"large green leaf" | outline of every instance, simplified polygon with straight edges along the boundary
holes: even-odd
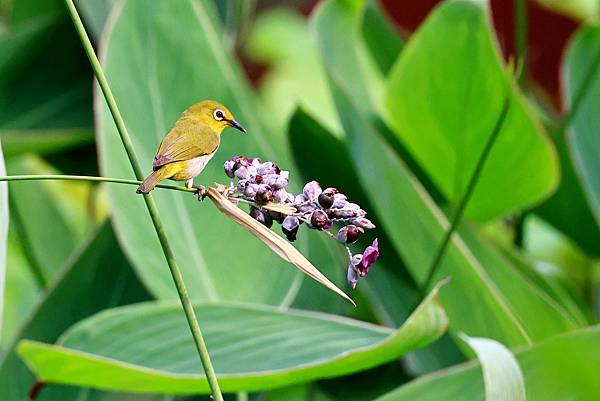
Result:
[[[339,114],[348,139],[348,146],[360,185],[369,194],[381,227],[385,230],[391,243],[403,258],[411,274],[418,283],[424,280],[435,250],[439,245],[449,224],[445,216],[389,145],[383,142],[371,118],[373,106],[365,105],[365,98],[357,96],[356,86],[362,81],[355,76],[346,74],[347,65],[356,65],[356,53],[339,42],[345,41],[343,32],[348,32],[349,27],[332,29],[331,19],[339,19],[339,13],[347,12],[342,3],[330,1],[322,4],[318,10],[314,20],[330,79],[330,85]],[[470,242],[455,234],[448,247],[437,277],[451,276],[452,280],[443,290],[441,296],[450,318],[450,328],[452,332],[464,331],[476,336],[492,338],[510,346],[529,343],[575,327],[577,323],[557,304],[500,254],[475,235]],[[346,51],[339,51],[329,46],[339,46]]]
[[[44,287],[61,268],[77,244],[74,233],[70,228],[56,201],[51,194],[50,188],[57,183],[29,181],[31,182],[16,182],[11,185],[10,197],[11,201],[11,211],[14,222],[14,226],[23,245],[23,249],[28,259],[31,269],[35,272],[40,286]],[[32,157],[15,159],[8,164],[8,170],[11,175],[28,174],[38,174],[34,166],[36,159]]]
[[[566,400],[589,401],[596,401],[600,392],[600,383],[597,372],[600,365],[600,327],[597,326],[567,333],[547,340],[535,346],[516,352],[515,356],[523,372],[528,401],[562,401]],[[479,365],[474,363],[467,363],[420,378],[376,400],[379,401],[429,401],[433,400],[484,401],[484,389],[481,369]]]
[[[482,367],[486,401],[526,401],[526,396],[523,375],[517,361],[512,353],[500,343],[493,340],[482,338],[473,338],[463,335],[462,338],[475,352],[479,360]]]
[[[277,125],[277,129],[283,129],[297,105],[301,105],[330,129],[336,129],[340,126],[334,111],[333,102],[327,89],[324,71],[318,60],[318,50],[310,35],[310,31],[305,16],[286,8],[274,8],[258,15],[246,42],[245,50],[251,60],[268,65],[269,69],[260,82],[259,93],[271,113],[271,119]]]
[[[8,187],[6,182],[0,182],[0,338],[2,334],[4,303],[4,292],[6,276],[6,257],[8,229],[9,225]],[[3,153],[1,143],[0,146],[0,176],[6,175],[6,169],[4,163]]]
[[[595,219],[581,185],[571,159],[564,133],[557,133],[554,139],[561,166],[561,180],[557,191],[533,211],[538,214],[545,220],[569,237],[588,254],[598,256],[600,255],[600,227]]]
[[[0,136],[5,144],[5,154],[7,159],[15,155],[29,151],[54,152],[91,143],[92,110],[91,71],[80,43],[71,22],[67,19],[65,6],[58,1],[58,8],[46,8],[41,2],[19,1],[15,7],[15,14],[22,14],[19,10],[30,6],[36,15],[10,27],[7,32],[0,36],[0,108]]]
[[[557,185],[559,172],[557,160],[552,144],[545,136],[540,123],[529,113],[525,98],[509,83],[510,77],[503,67],[492,33],[487,0],[451,0],[443,3],[433,11],[404,49],[390,74],[386,94],[387,111],[395,131],[442,192],[454,203],[461,198],[498,117],[508,90],[512,91],[510,108],[466,210],[466,215],[480,221],[515,211],[539,201],[550,193]]]
[[[600,74],[598,70],[598,59],[600,55],[600,24],[596,23],[583,28],[577,34],[570,43],[563,68],[563,86],[566,100],[567,108],[578,107],[569,125],[567,140],[570,146],[572,156],[584,190],[597,222],[600,224],[600,159],[598,155],[600,151],[600,137],[597,133],[597,128],[600,123],[600,116],[597,111],[600,106]],[[574,96],[581,96],[579,104],[574,105]],[[596,69],[591,76],[587,73],[595,66]],[[577,92],[585,89],[583,93]]]
[[[17,341],[24,338],[34,340],[53,342],[68,327],[83,318],[106,308],[148,299],[148,296],[139,283],[118,247],[117,242],[110,226],[106,223],[90,242],[83,247],[80,253],[67,264],[62,272],[53,282],[47,292],[21,327],[13,343],[0,358],[0,398],[4,401],[23,401],[35,379],[15,353]]]
[[[101,49],[104,68],[139,157],[149,172],[154,153],[162,137],[186,107],[205,98],[217,99],[227,105],[250,133],[244,136],[229,129],[223,134],[221,148],[196,182],[209,185],[215,182],[228,182],[222,168],[223,161],[235,154],[272,157],[284,168],[289,167],[282,137],[268,136],[258,120],[259,114],[254,107],[254,98],[224,45],[219,42],[220,34],[214,23],[214,14],[208,2],[128,0],[113,15],[107,27]],[[154,194],[165,228],[192,298],[198,300],[240,300],[274,304],[291,301],[298,286],[292,286],[296,273],[261,243],[220,213],[210,203],[200,203],[191,195],[157,190]],[[110,187],[110,195],[114,225],[124,248],[142,279],[154,295],[162,299],[175,298],[175,291],[162,252],[141,197],[135,195],[133,187]],[[105,103],[99,93],[96,102],[101,167],[104,176],[133,177],[129,163]]]
[[[339,376],[371,367],[396,359],[411,349],[423,346],[436,339],[444,332],[447,322],[445,312],[437,301],[437,287],[432,292],[399,329],[395,330],[333,315],[295,310],[283,310],[268,306],[213,304],[198,305],[196,309],[222,390],[226,392],[264,390],[321,378]],[[59,347],[27,340],[20,344],[19,351],[30,367],[45,381],[124,391],[172,393],[206,393],[210,390],[205,376],[198,373],[201,369],[185,319],[178,305],[167,305],[163,303],[148,303],[105,311],[75,326],[62,337]]]

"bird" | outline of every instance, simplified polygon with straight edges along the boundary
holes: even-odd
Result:
[[[246,134],[246,129],[236,121],[232,113],[222,104],[213,100],[204,100],[193,105],[186,109],[165,136],[162,141],[153,160],[152,167],[152,172],[137,189],[137,194],[146,194],[153,190],[160,181],[167,179],[178,181],[185,181],[186,188],[194,188],[193,179],[200,174],[219,148],[222,133],[225,128],[232,127]]]

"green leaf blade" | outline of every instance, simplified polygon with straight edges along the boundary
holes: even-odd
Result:
[[[558,163],[553,147],[544,134],[539,123],[530,116],[525,100],[516,87],[508,85],[509,75],[504,71],[492,36],[486,2],[456,0],[441,4],[427,19],[404,49],[389,76],[386,91],[387,112],[397,135],[406,145],[437,186],[451,201],[456,202],[461,198],[502,106],[507,86],[512,89],[511,104],[506,120],[487,161],[466,211],[466,216],[482,221],[511,212],[535,203],[544,198],[556,187],[558,180]]]
[[[0,335],[3,331],[2,328],[3,324],[4,310],[4,298],[6,275],[7,244],[8,238],[9,217],[8,194],[8,182],[1,182],[0,185]],[[2,144],[0,142],[0,176],[6,175],[6,170],[2,148]]]
[[[229,182],[222,169],[222,162],[243,150],[245,155],[267,158],[273,156],[277,137],[267,137],[253,107],[252,94],[224,46],[219,41],[221,36],[211,21],[211,10],[208,3],[184,1],[180,2],[158,1],[149,6],[145,1],[130,0],[115,8],[105,31],[102,62],[139,158],[150,173],[152,159],[161,139],[183,110],[202,99],[217,99],[229,107],[237,118],[249,131],[249,135],[238,135],[231,130],[224,132],[220,149],[204,171],[196,180],[197,184],[211,185],[215,182]],[[194,197],[165,191],[154,191],[155,199],[191,297],[196,300],[228,300],[275,304],[293,299],[293,284],[297,273],[261,243],[247,234],[243,229],[224,217],[210,204],[197,202]],[[110,197],[116,231],[125,250],[143,281],[155,296],[161,299],[175,299],[175,292],[157,240],[140,196],[135,196],[134,189],[111,187]],[[132,173],[103,98],[97,96],[95,101],[102,175],[132,178]],[[285,154],[279,153],[276,160],[283,168],[287,167]],[[165,59],[178,61],[165,64]],[[124,99],[137,99],[134,103]]]
[[[362,92],[355,86],[364,81],[339,66],[358,65],[358,52],[352,49],[339,53],[330,52],[327,44],[346,41],[352,26],[348,21],[342,29],[332,30],[328,19],[344,20],[337,13],[347,12],[336,2],[321,3],[313,21],[322,50],[331,89],[338,113],[347,137],[347,146],[361,186],[370,197],[378,223],[385,231],[392,245],[402,257],[416,283],[422,284],[433,257],[433,250],[438,247],[449,224],[447,218],[390,145],[382,140],[381,129],[373,120],[373,106],[364,98],[357,95]],[[434,281],[450,276],[452,281],[442,290],[441,296],[450,318],[450,332],[455,333],[462,331],[478,336],[492,338],[510,346],[523,345],[578,327],[577,323],[522,273],[517,267],[498,255],[496,250],[478,246],[455,232]]]
[[[583,401],[595,401],[600,391],[600,383],[597,379],[597,368],[600,364],[600,326],[594,326],[563,334],[546,340],[534,346],[515,352],[515,356],[523,374],[528,401],[562,401],[572,399]],[[423,376],[377,399],[376,401],[426,401],[442,399],[449,399],[461,401],[485,401],[485,393],[480,365],[472,362],[463,364],[428,375]]]
[[[444,332],[447,322],[444,310],[437,301],[437,287],[398,331],[332,315],[290,310],[282,311],[269,306],[217,305],[206,304],[196,308],[222,389],[227,392],[264,390],[326,377],[338,376],[365,369],[392,360],[414,348],[424,346],[437,338]],[[73,327],[62,339],[60,347],[33,342],[22,342],[19,349],[22,356],[43,380],[67,384],[89,386],[110,390],[173,393],[205,393],[209,391],[206,379],[199,370],[193,349],[193,344],[177,305],[150,303],[106,311]]]
[[[600,226],[600,160],[598,156],[600,149],[600,138],[597,134],[597,128],[600,121],[598,110],[600,103],[600,75],[598,71],[600,59],[600,25],[595,23],[581,29],[572,40],[568,48],[563,68],[563,86],[566,97],[566,107],[574,113],[568,128],[567,141],[570,147],[572,158],[584,191],[594,214],[596,221]]]
[[[518,363],[512,353],[500,343],[493,340],[482,338],[472,338],[465,335],[460,336],[475,352],[482,366],[485,387],[486,401],[527,401],[523,376]]]

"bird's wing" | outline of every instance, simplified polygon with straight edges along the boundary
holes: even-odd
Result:
[[[164,138],[153,160],[153,170],[156,170],[162,166],[171,162],[188,160],[205,155],[214,153],[217,149],[219,145],[219,137],[210,127],[196,120],[188,119],[180,119],[171,129]]]

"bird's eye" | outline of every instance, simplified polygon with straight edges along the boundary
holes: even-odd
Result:
[[[218,109],[217,109],[213,112],[213,116],[215,120],[220,121],[224,119],[224,114],[222,110]]]

